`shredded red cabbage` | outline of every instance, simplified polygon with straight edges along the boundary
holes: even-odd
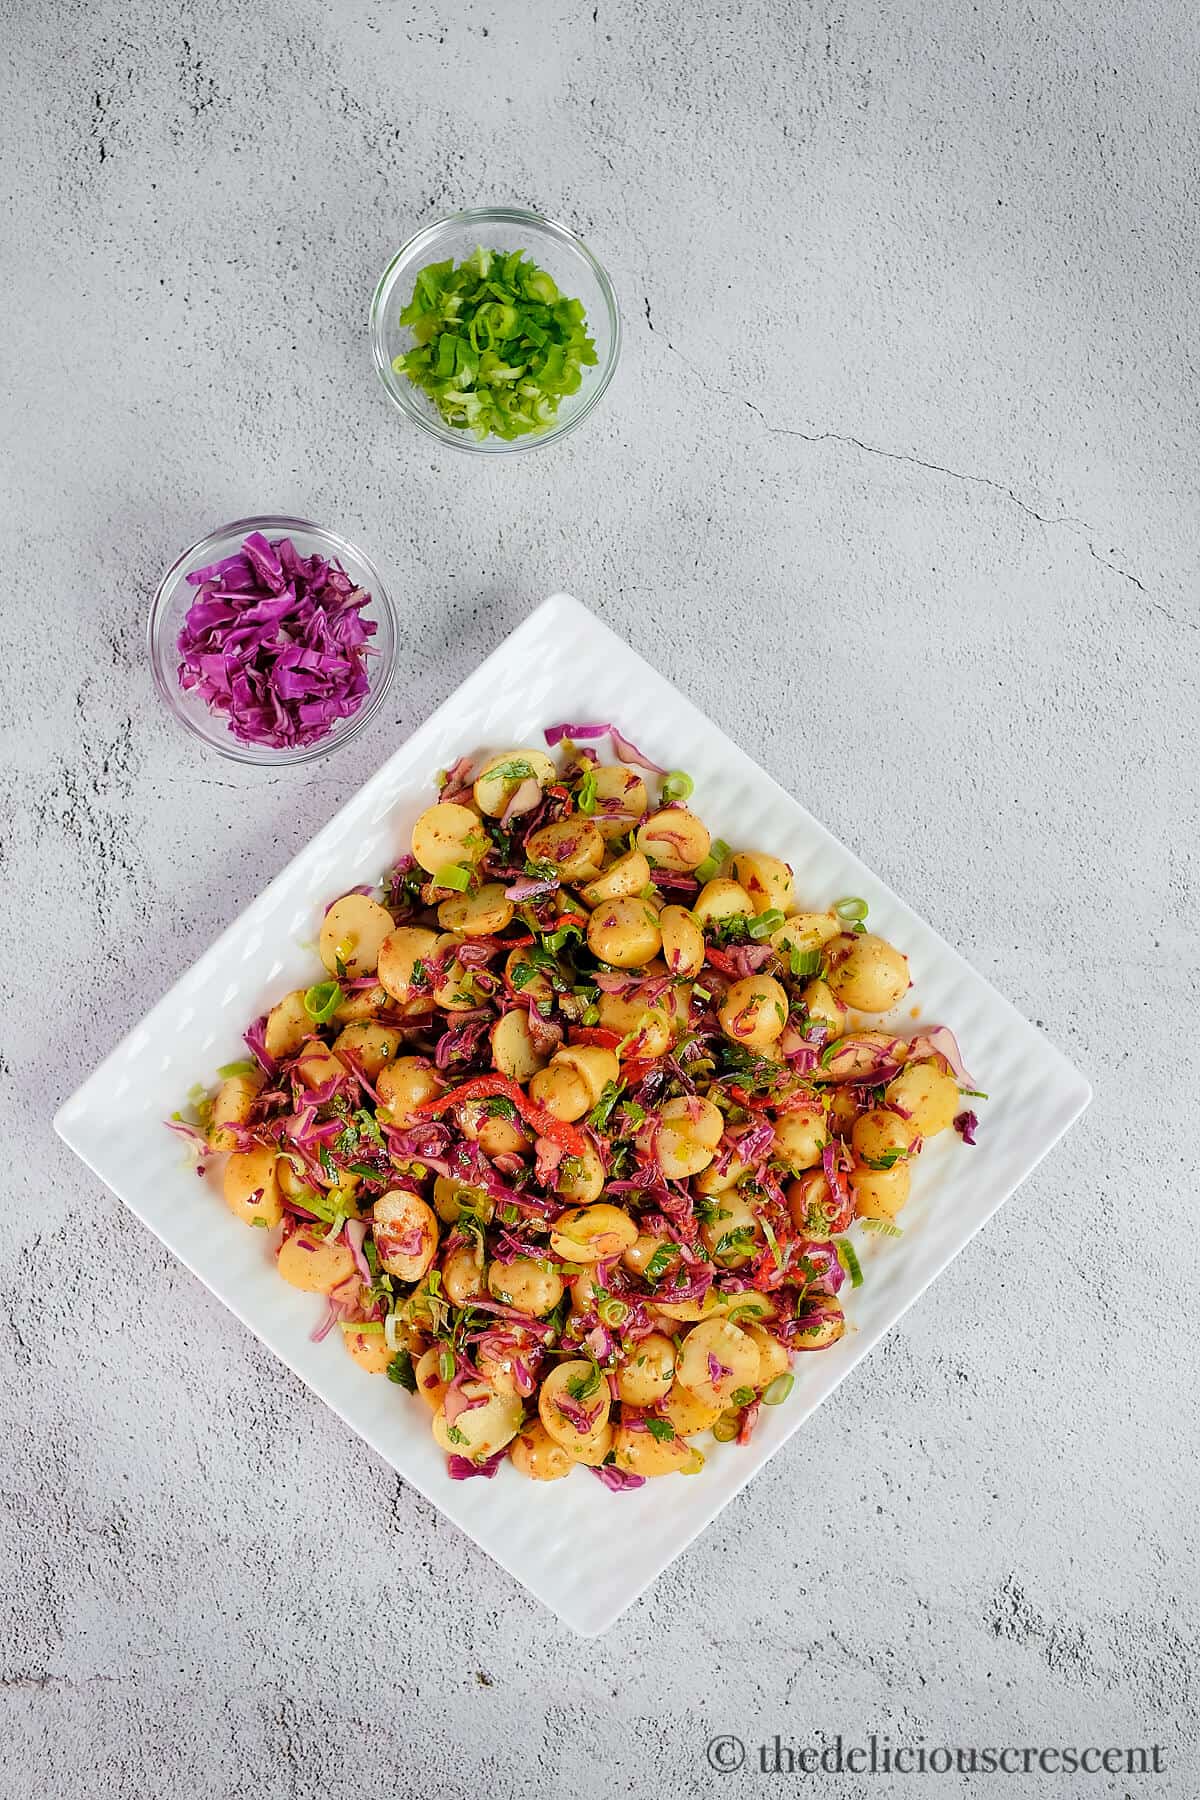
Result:
[[[646,1477],[618,1469],[610,1465],[590,1466],[590,1472],[610,1490],[614,1492],[626,1492],[642,1487],[645,1483]]]
[[[507,1446],[485,1460],[476,1462],[457,1454],[450,1454],[448,1461],[448,1471],[451,1479],[458,1481],[479,1477],[490,1480],[495,1476],[507,1453]]]
[[[225,715],[231,732],[239,741],[283,749],[310,745],[326,737],[338,720],[354,716],[368,694],[368,642],[377,625],[361,615],[372,596],[356,586],[338,563],[314,554],[303,558],[288,537],[271,544],[261,533],[251,533],[236,554],[185,577],[199,592],[190,606],[178,639],[180,687],[197,691],[213,711]]]
[[[976,1141],[975,1133],[979,1122],[976,1113],[972,1110],[965,1110],[954,1118],[953,1123],[955,1129],[967,1145],[975,1145]]]
[[[608,734],[613,744],[614,750],[619,760],[627,764],[636,764],[652,773],[664,776],[668,771],[643,753],[610,722],[590,724],[559,724],[546,729],[544,735],[547,745],[553,747],[566,737],[574,741],[600,738]]]

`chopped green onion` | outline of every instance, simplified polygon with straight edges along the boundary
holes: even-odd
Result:
[[[224,1080],[238,1076],[247,1075],[255,1073],[258,1067],[257,1063],[251,1059],[244,1059],[219,1066],[217,1073],[220,1078]]]
[[[597,806],[597,775],[595,769],[589,766],[578,791],[577,805],[580,812],[589,816],[595,813]]]
[[[778,1269],[783,1269],[785,1261],[775,1232],[767,1218],[763,1215],[759,1221]]]
[[[662,794],[664,799],[669,801],[674,800],[686,801],[694,791],[694,781],[685,771],[673,770],[668,773],[662,784]]]
[[[780,909],[770,909],[750,920],[748,927],[749,936],[757,941],[769,936],[785,923],[785,914]]]
[[[433,886],[441,888],[446,888],[465,893],[470,883],[470,871],[457,864],[448,864],[439,869],[433,877]]]
[[[444,1382],[452,1380],[456,1371],[456,1359],[453,1351],[446,1348],[439,1349],[438,1364],[439,1376]]]
[[[796,978],[806,978],[819,975],[822,967],[822,953],[820,948],[804,951],[789,943],[788,950],[789,967],[791,975]]]
[[[834,1240],[834,1246],[840,1262],[854,1289],[860,1287],[863,1282],[863,1275],[860,1263],[853,1245],[848,1238],[840,1237]]]
[[[712,842],[708,856],[701,862],[694,872],[702,884],[715,877],[731,853],[729,844],[719,838]]]
[[[712,1427],[713,1436],[719,1442],[730,1442],[737,1438],[740,1427],[740,1420],[736,1414],[726,1412],[721,1415]]]
[[[586,1027],[597,1025],[600,1017],[599,1007],[594,1004],[590,1004],[585,1009],[582,1016],[581,1023]]]
[[[777,1405],[782,1403],[790,1394],[794,1385],[794,1375],[791,1371],[781,1373],[771,1381],[765,1389],[762,1396],[764,1404]]]
[[[384,1321],[340,1321],[343,1332],[356,1332],[366,1334],[384,1334]]]
[[[729,1397],[733,1406],[742,1407],[750,1405],[753,1401],[755,1396],[752,1388],[745,1386],[739,1386],[732,1391]]]
[[[846,923],[855,923],[863,921],[867,918],[869,909],[866,901],[859,897],[845,897],[835,902],[832,909],[840,920]]]
[[[597,1301],[597,1315],[603,1324],[613,1327],[619,1327],[627,1317],[629,1309],[626,1303],[611,1295]]]
[[[329,981],[312,986],[303,995],[303,1004],[306,1012],[316,1025],[324,1025],[331,1019],[342,1000],[342,989],[337,981]]]
[[[900,1238],[903,1234],[902,1229],[889,1220],[867,1217],[861,1217],[858,1221],[864,1229],[879,1235],[891,1238]]]
[[[445,423],[481,439],[493,434],[509,440],[543,430],[555,421],[562,398],[580,390],[584,368],[598,361],[581,301],[561,295],[552,277],[518,250],[507,254],[480,246],[458,266],[451,259],[425,266],[417,276],[411,299],[399,316],[399,325],[411,328],[415,346],[392,360],[394,372],[405,376],[428,395]]]

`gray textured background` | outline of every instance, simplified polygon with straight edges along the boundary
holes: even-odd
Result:
[[[2,1115],[10,1227],[2,1234],[4,1593],[0,1784],[15,1795],[701,1794],[773,1785],[707,1773],[702,1745],[717,1730],[806,1741],[819,1729],[966,1742],[1164,1741],[1172,1774],[1154,1783],[998,1781],[971,1791],[1196,1796],[1200,1587],[1196,1558],[1196,1143],[1197,931],[1196,12],[1184,4],[965,7],[948,0],[721,6],[279,0],[1,4],[4,605]],[[699,702],[1046,1029],[1097,1085],[1086,1120],[834,1401],[605,1639],[574,1641],[325,1412],[50,1137],[52,1107],[381,759],[541,596],[572,589]],[[409,635],[385,718],[327,766],[266,777],[221,764],[170,728],[148,681],[141,626],[157,576],[182,545],[224,518],[277,509],[322,519],[364,543],[392,574]],[[628,332],[622,368],[601,413],[565,446],[497,468],[440,452],[393,415],[371,370],[363,322],[374,279],[399,240],[438,211],[491,198],[531,204],[575,222],[613,272]],[[899,1788],[965,1792],[955,1777]]]

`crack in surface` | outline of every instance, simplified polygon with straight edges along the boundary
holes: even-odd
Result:
[[[986,488],[1008,500],[1027,516],[1045,527],[1064,527],[1083,538],[1090,556],[1103,567],[1132,585],[1149,599],[1149,591],[1135,574],[1100,553],[1091,540],[1098,530],[1086,521],[1066,514],[1047,515],[1040,512],[1003,481],[987,476],[959,470],[912,454],[888,449],[868,442],[852,434],[828,430],[807,432],[799,428],[774,424],[759,406],[744,395],[713,383],[699,367],[667,338],[666,347],[685,364],[707,391],[744,406],[760,419],[767,434],[791,437],[811,445],[835,443],[887,460],[916,467],[964,484]],[[1178,619],[1160,603],[1151,600],[1151,606],[1174,624],[1189,624],[1195,629],[1195,622]]]

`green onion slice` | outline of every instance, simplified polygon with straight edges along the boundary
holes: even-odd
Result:
[[[866,1217],[862,1217],[857,1221],[864,1229],[879,1235],[891,1238],[900,1238],[903,1234],[902,1229],[889,1220]]]
[[[703,883],[714,878],[731,854],[730,846],[723,840],[719,838],[712,842],[709,854],[695,870],[696,877]]]
[[[217,1073],[222,1080],[244,1075],[254,1074],[258,1067],[257,1063],[251,1059],[244,1059],[219,1066]]]
[[[860,897],[851,896],[840,899],[835,902],[832,910],[844,923],[857,923],[865,920],[868,915],[868,903]]]
[[[309,1017],[318,1025],[324,1025],[331,1019],[342,999],[342,990],[340,984],[334,980],[314,985],[305,992],[303,999],[304,1007]]]
[[[669,801],[673,800],[686,801],[694,791],[694,782],[686,772],[679,770],[672,770],[665,777],[662,784],[662,797]]]
[[[434,886],[464,892],[468,889],[470,882],[470,871],[457,864],[448,864],[439,869],[433,877]]]
[[[773,1405],[779,1405],[788,1398],[794,1385],[795,1376],[789,1371],[780,1374],[773,1379],[765,1389],[762,1396],[764,1404]]]
[[[747,928],[750,936],[757,941],[767,938],[786,922],[784,913],[778,909],[770,909],[751,920]]]
[[[840,1262],[854,1289],[860,1287],[863,1282],[863,1273],[854,1247],[848,1238],[840,1237],[834,1240],[834,1246]]]

